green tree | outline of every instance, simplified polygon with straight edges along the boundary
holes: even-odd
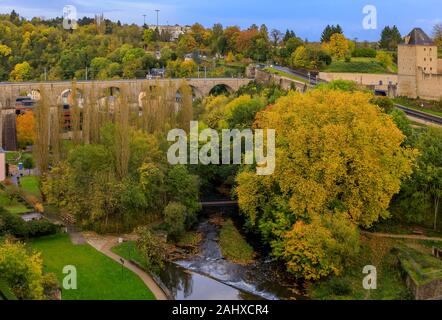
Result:
[[[40,254],[36,253],[29,254],[24,244],[5,241],[7,242],[0,243],[0,279],[7,283],[17,298],[21,299],[42,300],[46,298],[44,294],[43,262]]]
[[[299,46],[293,53],[291,57],[291,66],[295,68],[308,68],[310,65],[309,54],[307,49],[303,46]]]
[[[164,220],[169,237],[174,240],[177,240],[184,234],[186,225],[187,207],[179,203],[175,202],[171,202],[165,207],[164,212]]]
[[[379,43],[380,47],[383,49],[391,51],[396,50],[398,45],[402,42],[402,37],[397,27],[394,25],[393,27],[387,26],[382,30],[381,35],[381,39]]]
[[[321,43],[326,43],[330,42],[331,38],[334,34],[343,34],[343,31],[340,25],[338,24],[337,26],[331,25],[327,25],[323,32],[321,36]]]

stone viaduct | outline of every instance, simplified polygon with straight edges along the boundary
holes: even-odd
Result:
[[[242,86],[246,85],[254,79],[244,78],[194,78],[190,79],[161,79],[149,80],[145,79],[137,80],[118,80],[96,81],[79,81],[75,82],[75,86],[81,97],[93,97],[99,99],[117,95],[118,92],[123,91],[125,95],[135,104],[139,104],[143,96],[149,88],[156,87],[164,87],[170,90],[174,93],[178,94],[182,86],[189,85],[192,89],[194,97],[201,98],[210,95],[214,88],[221,86],[226,90],[230,92],[236,91]],[[44,92],[49,104],[54,107],[68,103],[74,84],[72,81],[55,81],[53,82],[29,82],[7,83],[0,83],[0,146],[7,149],[13,147],[7,147],[16,145],[15,126],[16,101],[18,97],[29,96],[34,100],[39,100],[40,96],[40,92]]]
[[[114,95],[116,91],[125,88],[127,95],[134,101],[138,101],[140,96],[147,87],[160,86],[166,86],[173,89],[178,92],[181,86],[186,83],[192,88],[194,96],[199,97],[203,97],[208,96],[213,89],[218,86],[223,86],[229,91],[237,91],[240,87],[249,83],[253,79],[223,78],[216,78],[203,79],[183,79],[135,80],[118,80],[96,81],[76,81],[76,88],[85,96],[93,95],[102,98],[110,95]],[[73,84],[71,81],[61,81],[59,82],[29,82],[7,83],[0,83],[0,106],[3,109],[15,108],[15,102],[18,97],[29,95],[36,99],[40,91],[44,90],[51,102],[59,103],[64,95],[71,91]]]

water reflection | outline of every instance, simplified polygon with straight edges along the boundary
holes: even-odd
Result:
[[[259,299],[259,297],[246,293],[215,280],[205,276],[186,270],[178,265],[170,263],[168,263],[160,274],[160,278],[164,285],[168,288],[169,294],[176,300],[250,300]]]

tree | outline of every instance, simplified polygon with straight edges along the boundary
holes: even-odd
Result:
[[[334,34],[343,34],[343,31],[340,25],[338,24],[337,26],[331,25],[327,25],[323,32],[321,36],[321,43],[326,43],[330,42],[331,38]]]
[[[442,23],[438,23],[440,24],[436,24],[433,28],[433,38],[435,43],[440,47],[442,47]],[[1,53],[1,49],[0,51]]]
[[[191,34],[184,34],[180,39],[178,42],[177,51],[178,57],[182,57],[186,54],[191,53],[196,49],[198,44],[194,38]]]
[[[190,174],[186,167],[179,165],[172,167],[167,174],[165,182],[169,202],[178,202],[182,204],[187,208],[186,223],[186,227],[190,227],[195,223],[197,214],[201,208],[198,200],[199,190],[199,182],[198,177]]]
[[[169,237],[175,240],[179,239],[183,235],[185,231],[187,214],[187,208],[180,203],[176,202],[170,202],[164,210],[164,220]]]
[[[331,36],[330,41],[328,44],[328,49],[333,57],[338,60],[341,60],[345,58],[350,55],[351,49],[350,40],[346,39],[344,35],[340,33],[336,33]]]
[[[288,270],[297,276],[314,279],[341,272],[344,268],[345,254],[353,252],[356,239],[354,225],[367,228],[380,219],[389,217],[388,208],[393,195],[399,192],[401,182],[411,174],[415,151],[401,146],[405,138],[388,115],[369,102],[372,96],[361,92],[350,92],[320,88],[305,94],[293,93],[281,98],[271,107],[259,113],[255,122],[255,128],[274,128],[278,133],[276,140],[276,160],[277,166],[273,175],[257,176],[253,168],[247,168],[238,175],[236,192],[240,209],[247,219],[247,224],[252,230],[261,234],[263,241],[271,245],[273,254],[287,263]]]
[[[395,26],[394,25],[391,29],[388,25],[383,30],[381,34],[381,39],[379,44],[381,48],[387,50],[391,51],[396,50],[398,44],[402,42],[402,37],[397,27]]]
[[[387,52],[383,51],[379,51],[376,56],[376,60],[385,68],[390,69],[393,65],[393,59],[391,55]]]
[[[14,69],[10,74],[10,80],[13,81],[19,82],[26,81],[31,79],[31,75],[32,69],[29,63],[28,62],[24,62],[15,65]]]
[[[20,299],[41,300],[45,299],[44,290],[43,263],[40,253],[28,253],[28,252],[24,244],[6,241],[6,242],[0,244],[0,279],[7,283],[16,297]]]
[[[163,266],[166,259],[166,246],[163,240],[157,236],[153,234],[151,230],[147,227],[141,227],[136,230],[138,237],[137,243],[137,247],[143,257],[143,261],[146,266],[148,270],[156,272],[160,270]]]
[[[1,44],[0,45],[0,56],[7,57],[11,55],[12,51],[12,49],[5,45]]]
[[[293,53],[291,57],[291,66],[294,68],[308,68],[310,65],[309,54],[307,49],[303,46],[299,46]]]
[[[420,154],[417,160],[417,168],[405,187],[402,199],[406,198],[402,206],[407,210],[417,214],[426,215],[426,208],[433,208],[433,226],[436,231],[438,224],[438,217],[440,213],[440,200],[442,196],[442,129],[431,127],[419,136],[416,146],[419,150]]]
[[[36,134],[35,119],[33,111],[29,111],[19,116],[16,119],[16,125],[17,137],[18,143],[21,148],[25,148],[27,146],[35,144]]]
[[[276,29],[272,29],[271,34],[273,45],[275,47],[279,46],[278,45],[282,39],[282,35],[281,31]]]

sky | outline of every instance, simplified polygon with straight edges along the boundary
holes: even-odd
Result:
[[[387,25],[397,25],[402,34],[406,34],[415,27],[422,27],[430,36],[433,25],[437,23],[442,23],[442,0],[184,0],[100,0],[48,0],[42,1],[20,0],[0,0],[0,13],[7,13],[14,10],[26,18],[31,18],[35,16],[49,18],[61,16],[65,5],[75,5],[79,17],[92,16],[103,13],[105,17],[114,21],[119,20],[125,23],[136,23],[141,25],[146,14],[147,23],[156,23],[156,9],[160,9],[159,18],[160,24],[190,24],[198,22],[209,28],[215,23],[221,23],[225,26],[230,25],[237,25],[245,29],[253,24],[266,24],[270,31],[274,28],[284,31],[288,29],[294,30],[299,37],[313,41],[319,40],[321,32],[327,24],[340,24],[348,38],[361,40],[377,41],[383,27]],[[363,20],[365,16],[362,9],[367,5],[373,5],[377,12],[377,29],[367,30],[363,28]]]

